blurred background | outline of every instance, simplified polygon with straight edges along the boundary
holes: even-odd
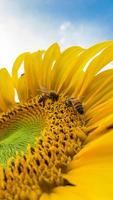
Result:
[[[42,0],[0,0],[0,67],[6,67],[10,72],[13,63],[16,57],[21,53],[25,51],[29,51],[33,52],[39,49],[47,48],[51,43],[58,42],[61,46],[62,49],[71,45],[82,45],[83,47],[87,47],[101,41],[113,39],[113,0]]]

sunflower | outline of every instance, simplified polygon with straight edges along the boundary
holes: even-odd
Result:
[[[0,199],[3,200],[64,200],[72,199],[81,200],[113,200],[113,69],[103,69],[106,65],[113,61],[113,41],[107,41],[95,45],[87,49],[84,49],[78,46],[73,46],[61,52],[59,47],[56,43],[49,47],[46,51],[42,50],[32,53],[27,52],[20,55],[16,60],[12,68],[12,74],[11,77],[5,68],[0,70],[0,83],[1,87],[0,92],[0,161],[1,165],[0,170]],[[19,77],[19,71],[23,65],[25,71]],[[18,95],[18,103],[15,99],[15,90]]]

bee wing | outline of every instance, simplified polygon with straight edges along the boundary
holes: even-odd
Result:
[[[48,94],[48,93],[47,89],[42,86],[41,87],[37,89],[38,94],[39,93],[43,93]]]
[[[72,100],[76,99],[73,97],[68,98],[71,100]]]

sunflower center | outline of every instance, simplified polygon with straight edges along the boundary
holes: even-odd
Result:
[[[54,102],[50,100],[46,100],[45,105],[41,104],[38,104],[37,98],[35,98],[31,101],[30,105],[34,106],[36,104],[40,113],[43,113],[44,121],[46,121],[43,131],[40,137],[41,138],[37,138],[35,146],[29,146],[28,150],[26,155],[20,156],[22,157],[17,156],[15,160],[11,162],[5,171],[3,171],[3,177],[2,184],[1,188],[2,192],[7,190],[8,195],[9,194],[9,190],[12,196],[16,193],[20,199],[23,193],[27,199],[27,195],[31,189],[34,190],[38,200],[38,195],[40,196],[42,192],[49,192],[53,188],[58,186],[62,186],[71,185],[63,176],[68,170],[68,165],[73,158],[75,154],[79,152],[83,146],[86,138],[87,137],[84,131],[85,124],[83,118],[85,117],[79,114],[73,107],[69,107],[64,104],[64,99],[59,99],[58,101]],[[11,184],[13,187],[13,191],[10,190]],[[24,191],[24,193],[21,192]]]
[[[42,128],[43,130],[44,124],[44,120],[42,120],[41,112],[40,112],[39,108],[37,108],[38,105],[27,104],[27,105],[20,106],[16,107],[8,112],[3,114],[2,115],[0,118],[0,163],[4,165],[6,164],[6,162],[10,157],[15,156],[17,150],[18,152],[18,153],[22,151],[26,152],[28,143],[29,144],[34,145],[35,137],[40,135]]]

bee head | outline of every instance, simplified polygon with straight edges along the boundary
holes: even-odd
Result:
[[[71,107],[72,106],[72,102],[71,99],[67,99],[66,101],[65,99],[65,104],[67,107]]]

